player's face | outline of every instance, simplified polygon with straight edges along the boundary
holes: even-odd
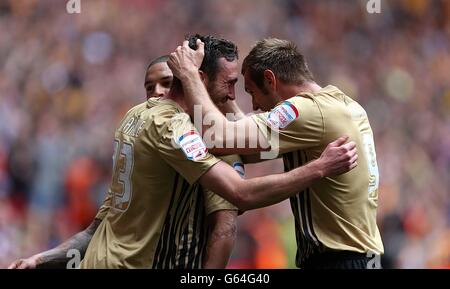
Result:
[[[238,79],[238,69],[237,60],[232,61],[228,61],[224,58],[220,58],[218,61],[218,67],[219,67],[217,75],[214,81],[209,81],[207,84],[207,90],[210,95],[213,102],[219,107],[225,103],[229,100],[235,100],[235,85]]]
[[[269,111],[276,105],[277,101],[274,100],[275,96],[266,88],[260,89],[251,78],[249,73],[246,70],[244,74],[245,86],[245,91],[252,96],[252,100],[253,108],[255,111],[259,109],[263,111]]]
[[[167,95],[170,90],[173,78],[173,75],[166,62],[162,62],[152,65],[148,70],[146,76],[145,83],[145,87],[147,95],[147,98],[154,97],[162,97]]]

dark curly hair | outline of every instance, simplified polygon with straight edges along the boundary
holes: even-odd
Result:
[[[224,57],[228,61],[233,61],[238,59],[238,50],[236,45],[232,42],[228,40],[222,38],[218,38],[211,35],[204,35],[197,34],[190,36],[185,37],[189,42],[190,47],[195,50],[198,48],[196,42],[199,38],[204,44],[205,55],[200,69],[208,75],[209,79],[215,80],[218,70],[218,58]]]
[[[212,81],[216,80],[217,74],[219,69],[218,60],[223,57],[228,61],[233,61],[238,59],[238,50],[236,45],[232,42],[228,40],[210,35],[204,35],[196,34],[185,37],[185,39],[189,41],[189,47],[195,50],[198,48],[196,42],[199,38],[204,44],[204,49],[205,55],[202,63],[200,69],[207,74],[208,78]],[[172,85],[172,88],[176,90],[181,90],[181,84],[180,80],[174,77]]]

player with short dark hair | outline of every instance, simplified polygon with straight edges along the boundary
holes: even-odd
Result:
[[[173,79],[173,75],[170,69],[167,65],[168,55],[163,55],[151,61],[147,67],[144,82],[144,86],[146,91],[147,99],[151,97],[161,97],[167,94],[171,88]]]

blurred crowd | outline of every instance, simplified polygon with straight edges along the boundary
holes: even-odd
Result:
[[[270,36],[288,39],[296,42],[306,57],[318,83],[322,85],[333,84],[361,103],[368,113],[374,131],[380,177],[378,221],[385,247],[382,263],[385,268],[450,268],[450,0],[411,0],[381,1],[381,13],[368,14],[365,0],[344,1],[206,0],[202,1],[160,0],[81,0],[81,14],[66,13],[66,0],[0,0],[0,269],[19,257],[25,257],[58,244],[89,224],[102,201],[110,181],[113,132],[120,119],[129,108],[145,100],[144,78],[145,68],[151,59],[174,50],[186,35],[198,32],[218,35],[234,41],[240,48],[240,62],[257,40]],[[239,218],[239,235],[229,268],[293,268],[295,256],[295,239],[289,203],[285,201],[279,205],[246,213]],[[282,165],[278,159],[258,166],[247,167],[248,176],[281,171]],[[246,112],[251,112],[251,98],[244,93],[242,77],[237,86],[237,101]]]

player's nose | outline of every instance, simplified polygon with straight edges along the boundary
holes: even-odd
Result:
[[[227,98],[230,100],[234,100],[236,99],[235,95],[235,91],[234,87],[232,88],[230,88],[228,92]]]
[[[166,89],[161,85],[160,84],[156,84],[155,89],[153,95],[155,97],[161,97],[165,96]]]
[[[227,97],[228,100],[235,100],[236,98],[234,93],[232,94],[228,94]]]

